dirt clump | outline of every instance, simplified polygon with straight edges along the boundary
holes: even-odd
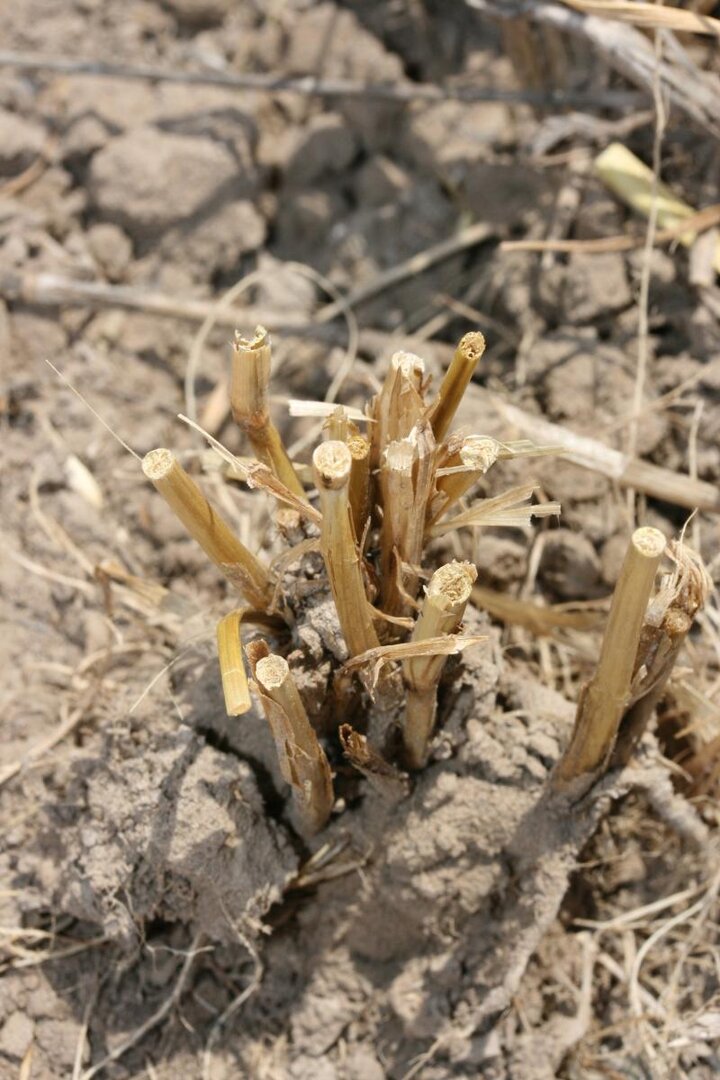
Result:
[[[232,193],[237,197],[247,190],[232,154],[220,145],[207,139],[159,131],[148,127],[134,130],[113,140],[93,158],[89,180],[89,188],[95,207],[104,218],[126,229],[131,236],[147,241],[148,233],[157,233],[176,223],[186,223],[202,213],[206,213]]]
[[[0,176],[12,176],[29,167],[43,150],[47,140],[47,135],[43,127],[4,109],[0,109]]]

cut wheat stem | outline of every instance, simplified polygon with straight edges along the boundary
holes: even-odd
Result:
[[[461,339],[439,389],[437,398],[431,408],[430,416],[434,435],[439,443],[447,433],[478,363],[485,349],[485,340],[481,332],[470,332]]]
[[[331,770],[325,753],[309,720],[293,677],[286,660],[281,656],[268,653],[265,643],[254,643],[260,647],[248,651],[258,695],[273,735],[284,779],[290,784],[299,818],[305,831],[313,834],[323,827],[330,815],[334,800]]]
[[[350,432],[348,415],[346,409],[339,405],[334,407],[333,411],[329,414],[323,428],[323,435],[328,440],[347,442]]]
[[[430,425],[425,421],[414,427],[408,438],[391,443],[385,452],[381,466],[379,486],[382,500],[383,516],[380,533],[381,609],[391,615],[403,615],[411,607],[418,590],[419,578],[417,570],[422,561],[427,510],[434,482],[435,443]]]
[[[427,760],[430,739],[434,730],[437,704],[437,687],[447,658],[441,655],[419,655],[403,661],[403,678],[408,691],[403,729],[403,738],[407,763],[413,769],[421,768]],[[420,614],[411,637],[411,642],[417,644],[436,637],[454,634],[460,626],[478,572],[471,563],[452,562],[439,568],[433,575],[428,586]]]
[[[217,646],[226,712],[228,716],[239,716],[249,711],[251,704],[250,694],[245,670],[240,633],[240,625],[247,608],[238,608],[224,617],[217,625]]]
[[[304,498],[304,490],[281,440],[280,434],[270,418],[268,408],[268,388],[271,371],[271,346],[268,332],[261,326],[257,326],[253,339],[246,339],[236,333],[233,350],[230,396],[233,417],[246,434],[259,460],[271,468],[277,478],[290,490]]]
[[[630,698],[631,686],[644,618],[659,564],[665,550],[665,539],[658,529],[643,527],[633,533],[614,593],[596,673],[580,694],[572,738],[554,773],[552,786],[559,791],[584,790],[604,771],[613,749],[621,719]]]
[[[347,440],[347,444],[352,460],[349,484],[349,499],[353,526],[357,543],[361,545],[370,514],[370,457],[371,445],[369,440],[362,435],[356,434],[350,436]]]
[[[371,414],[375,422],[371,430],[372,447],[371,454],[372,469],[377,469],[388,446],[393,442],[407,437],[425,411],[423,394],[425,379],[425,364],[421,358],[411,353],[401,351],[393,355],[381,390],[372,403]]]
[[[353,459],[350,451],[344,443],[337,441],[327,441],[316,448],[313,457],[314,474],[322,508],[321,547],[340,624],[350,657],[379,645],[364,587],[360,556],[355,539],[349,503],[349,487]]]
[[[201,490],[168,449],[158,448],[145,455],[142,462],[143,472],[176,515],[189,533],[200,545],[213,562],[254,607],[269,608],[272,599],[273,587],[268,571],[258,559],[239,541],[225,521],[211,505]]]
[[[713,587],[712,580],[699,554],[683,543],[671,543],[667,552],[676,565],[674,571],[661,585],[647,612],[641,633],[635,664],[631,699],[623,715],[610,761],[611,767],[627,765],[656,706],[663,695],[677,659],[691,629],[696,615],[705,605]]]

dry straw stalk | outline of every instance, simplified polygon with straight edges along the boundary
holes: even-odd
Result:
[[[247,712],[251,706],[250,694],[244,665],[240,632],[240,625],[247,608],[238,608],[227,615],[217,624],[217,646],[226,711],[229,716],[238,716]]]
[[[369,440],[359,433],[348,437],[347,444],[352,460],[349,484],[349,497],[352,519],[356,540],[360,544],[366,529],[370,513],[370,457],[371,445]]]
[[[318,446],[313,455],[314,473],[322,510],[321,548],[341,627],[350,657],[379,646],[379,642],[372,620],[371,609],[366,597],[359,555],[350,514],[349,487],[353,459],[350,451],[344,443],[332,440]]]
[[[392,356],[387,374],[381,390],[372,403],[372,417],[374,421],[371,430],[371,464],[373,471],[379,467],[385,450],[393,442],[407,437],[425,410],[423,395],[425,376],[425,362],[415,354],[400,351]]]
[[[380,491],[382,499],[383,517],[380,533],[381,605],[383,612],[397,616],[407,611],[417,592],[419,579],[416,569],[421,564],[424,544],[426,515],[434,480],[435,443],[430,425],[422,421],[411,432],[409,437],[390,444],[384,455],[380,472]]]
[[[268,331],[258,325],[253,339],[247,339],[236,333],[233,349],[233,354],[230,395],[233,417],[247,435],[257,457],[272,470],[278,479],[291,491],[304,498],[304,491],[278,432],[269,415],[267,398],[271,369],[271,347]]]
[[[703,608],[712,589],[712,581],[699,555],[682,543],[670,543],[668,553],[675,564],[675,570],[662,585],[647,611],[642,630],[635,664],[631,699],[623,716],[611,760],[611,766],[622,766],[627,764],[642,735],[655,707],[663,695],[677,659],[699,610]]]
[[[659,564],[665,550],[665,538],[657,529],[645,527],[638,529],[633,533],[615,590],[596,672],[592,679],[581,692],[571,741],[556,769],[553,779],[554,790],[581,793],[604,771],[613,749],[622,717],[630,698],[631,686],[645,614]]]
[[[407,763],[413,769],[421,768],[426,763],[430,738],[434,729],[437,703],[437,687],[447,657],[436,655],[418,655],[403,662],[403,675],[407,690],[407,699],[403,735]],[[428,586],[421,612],[411,637],[411,642],[417,644],[435,637],[454,634],[460,626],[477,574],[475,567],[469,563],[453,562],[439,568],[433,575]]]
[[[343,406],[336,406],[328,416],[325,424],[323,428],[324,436],[327,440],[334,440],[343,442],[347,442],[349,435],[349,420],[347,412]]]
[[[143,472],[162,496],[190,534],[200,545],[209,557],[253,606],[262,609],[270,606],[273,594],[273,586],[267,569],[236,537],[226,522],[210,504],[196,483],[187,473],[169,450],[159,447],[145,455],[142,462]]]
[[[311,725],[286,660],[278,655],[268,653],[264,643],[255,643],[255,649],[249,647],[248,652],[259,697],[274,738],[283,777],[291,786],[296,808],[304,829],[309,833],[316,833],[326,822],[332,809],[334,798],[331,771],[327,758]]]
[[[444,438],[448,431],[477,365],[485,349],[485,340],[481,332],[470,332],[461,339],[439,389],[438,396],[431,409],[431,422],[435,438],[438,443]]]

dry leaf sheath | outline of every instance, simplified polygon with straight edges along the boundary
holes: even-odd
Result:
[[[142,464],[144,474],[162,496],[190,534],[199,544],[214,563],[253,606],[261,609],[271,607],[273,588],[267,569],[235,536],[226,522],[210,504],[196,483],[185,471],[171,452],[159,447],[145,455]]]
[[[246,434],[257,457],[273,471],[275,475],[286,487],[299,496],[304,496],[304,490],[284,447],[279,433],[269,416],[267,399],[271,368],[271,347],[268,332],[261,326],[257,326],[253,339],[247,339],[236,333],[234,340],[230,396],[233,417]]]
[[[371,430],[371,465],[374,471],[380,465],[383,451],[393,442],[407,437],[426,409],[423,396],[425,377],[425,362],[413,353],[397,352],[391,358],[389,369],[381,390],[372,403],[371,416],[374,421]]]
[[[556,769],[553,779],[554,790],[580,794],[604,771],[612,751],[622,716],[630,698],[631,686],[644,618],[660,561],[665,550],[665,538],[657,529],[644,527],[633,533],[615,590],[596,672],[592,679],[581,692],[571,741]]]
[[[383,457],[380,473],[380,489],[383,511],[380,533],[381,608],[387,613],[395,616],[404,614],[416,596],[419,578],[416,570],[421,564],[424,544],[426,516],[434,481],[435,442],[430,425],[425,421],[414,427],[408,438],[390,443]]]
[[[331,771],[326,755],[309,720],[287,662],[283,657],[268,653],[264,643],[256,643],[247,649],[259,698],[273,735],[283,777],[290,784],[298,815],[306,832],[315,833],[325,824],[330,814],[334,800]]]
[[[447,657],[436,655],[426,656],[420,655],[403,662],[403,676],[408,691],[403,732],[403,738],[408,765],[415,769],[422,767],[427,759],[429,741],[434,728],[437,702],[437,687]],[[421,612],[411,636],[412,643],[419,643],[438,636],[454,634],[460,626],[478,572],[471,563],[453,562],[439,568],[433,575],[428,586]]]
[[[700,557],[683,543],[671,543],[667,552],[675,564],[674,570],[663,583],[646,613],[635,663],[630,701],[622,718],[611,761],[613,767],[627,764],[645,729],[655,707],[662,697],[676,661],[699,610],[703,608],[712,589],[712,580]]]
[[[313,457],[314,473],[322,510],[321,548],[340,624],[350,657],[379,645],[365,591],[359,553],[350,514],[349,485],[353,459],[348,447],[340,441],[327,441],[316,448]]]

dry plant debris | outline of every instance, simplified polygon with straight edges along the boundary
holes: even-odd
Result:
[[[432,395],[422,358],[406,352],[393,354],[383,386],[366,408],[351,419],[341,405],[309,409],[325,417],[325,438],[312,454],[312,473],[320,506],[315,509],[268,413],[271,349],[269,333],[260,325],[251,339],[235,336],[230,392],[233,414],[259,458],[240,461],[204,432],[211,444],[231,466],[234,476],[278,498],[277,530],[295,539],[289,550],[274,560],[274,571],[245,547],[168,449],[153,450],[143,459],[143,471],[215,564],[251,605],[225,615],[217,627],[218,653],[227,714],[236,717],[252,707],[239,633],[243,620],[293,627],[293,598],[279,574],[319,547],[348,659],[336,668],[330,710],[337,730],[350,702],[363,696],[373,716],[367,726],[370,738],[343,722],[339,737],[347,759],[383,789],[396,784],[397,766],[417,770],[427,764],[436,723],[438,688],[447,657],[484,638],[461,633],[467,603],[488,594],[473,591],[478,572],[471,563],[453,560],[428,573],[428,543],[463,528],[528,525],[533,518],[558,515],[561,506],[553,502],[530,503],[537,486],[531,480],[494,497],[461,503],[498,459],[557,453],[556,446],[538,446],[527,440],[504,444],[485,436],[452,431],[453,420],[485,347],[483,335],[472,331],[461,340],[436,394]],[[579,799],[603,774],[610,764],[626,764],[666,683],[682,643],[708,593],[707,575],[697,556],[680,543],[671,550],[677,568],[648,607],[666,542],[659,530],[641,527],[633,534],[614,595],[596,673],[580,694],[573,736],[552,777],[552,790]],[[334,800],[331,765],[308,717],[288,662],[263,640],[246,646],[255,690],[273,735],[282,775],[293,791],[299,830],[312,835],[328,821]],[[402,717],[393,722],[390,715],[403,700]],[[367,422],[367,437],[357,426]],[[565,621],[578,626],[577,615]]]

